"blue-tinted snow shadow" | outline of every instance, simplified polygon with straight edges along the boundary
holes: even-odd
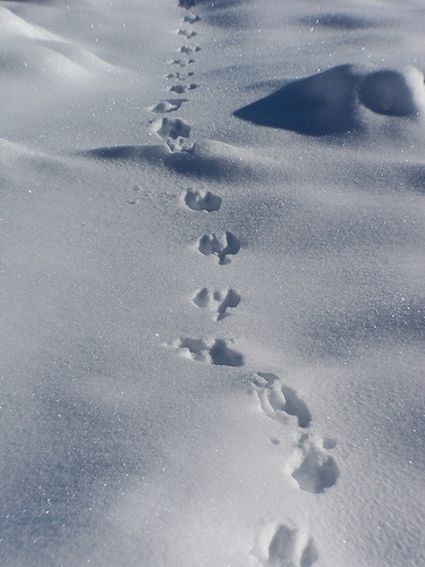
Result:
[[[277,91],[234,112],[234,116],[257,125],[265,126],[293,131],[310,136],[320,136],[351,131],[358,127],[355,112],[356,101],[354,87],[358,80],[350,65],[344,65],[321,74],[288,83]]]
[[[253,180],[266,176],[270,169],[270,165],[263,164],[259,159],[255,160],[252,155],[246,155],[243,149],[216,142],[207,142],[203,144],[195,144],[194,149],[188,152],[173,152],[165,145],[142,145],[112,146],[79,152],[78,156],[99,160],[117,162],[132,162],[142,164],[147,164],[157,167],[164,167],[177,173],[186,176],[204,178],[219,181]]]
[[[372,19],[350,14],[350,13],[339,12],[331,13],[319,13],[315,15],[297,19],[298,22],[309,28],[313,28],[318,30],[322,29],[326,30],[342,32],[350,32],[350,31],[367,29],[377,27],[377,23]]]
[[[373,303],[366,309],[362,311],[323,315],[318,314],[313,320],[307,322],[308,328],[304,330],[301,348],[321,358],[336,357],[350,357],[360,350],[386,346],[391,344],[402,343],[409,344],[425,342],[425,302],[419,301],[408,301],[395,305],[391,304]],[[304,331],[310,338],[306,342]]]
[[[99,389],[110,389],[114,381],[112,376],[98,374],[93,367],[93,356],[100,354],[85,350],[76,367],[63,361],[51,362],[35,371],[32,398],[31,406],[18,409],[28,415],[24,419],[10,418],[10,440],[1,447],[8,450],[2,461],[1,542],[0,561],[2,565],[26,564],[29,556],[33,565],[57,565],[55,555],[87,532],[109,508],[120,491],[125,489],[126,482],[149,470],[146,459],[153,443],[146,429],[146,420],[141,422],[124,404],[117,404],[120,395],[112,396],[116,403],[107,403],[95,397]]]

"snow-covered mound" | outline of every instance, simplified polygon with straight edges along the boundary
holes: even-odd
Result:
[[[31,24],[21,17],[5,7],[0,7],[0,33],[2,39],[9,39],[14,36],[22,37],[36,40],[57,41],[61,39],[59,36],[41,27],[34,24]]]
[[[234,113],[237,117],[260,125],[291,130],[304,134],[316,136],[349,132],[364,128],[365,109],[384,116],[408,117],[415,116],[425,109],[425,90],[423,73],[413,67],[400,71],[386,69],[368,72],[352,65],[342,65],[300,80],[293,81],[271,94],[242,108]]]
[[[69,88],[70,84],[75,83],[79,87],[84,83],[96,80],[106,73],[118,72],[115,67],[84,48],[71,42],[58,34],[53,33],[37,25],[31,24],[23,18],[5,7],[0,7],[0,81],[3,91],[10,92],[23,91],[22,81],[30,81],[33,86],[39,84],[38,89],[45,89],[47,84],[56,81],[64,82],[64,88]]]

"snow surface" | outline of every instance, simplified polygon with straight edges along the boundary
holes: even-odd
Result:
[[[92,566],[195,567],[409,567],[425,565],[425,411],[425,314],[424,209],[425,177],[424,5],[422,0],[153,0],[0,1],[0,86],[2,95],[0,144],[1,234],[1,507],[0,564],[9,567]]]

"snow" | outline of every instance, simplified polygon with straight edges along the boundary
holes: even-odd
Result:
[[[216,567],[414,567],[424,564],[425,424],[424,192],[425,174],[423,3],[418,0],[323,0],[319,5],[308,0],[108,0],[0,1],[0,85],[2,92],[0,147],[1,241],[1,505],[0,565],[19,567],[79,566]]]

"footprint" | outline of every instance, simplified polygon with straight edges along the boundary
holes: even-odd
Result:
[[[169,63],[172,65],[177,65],[181,67],[184,67],[191,64],[195,63],[196,60],[194,59],[175,59],[177,60],[173,60]]]
[[[220,365],[236,367],[244,365],[244,359],[243,355],[230,348],[224,339],[211,339],[207,340],[201,339],[195,339],[187,337],[177,340],[172,346],[182,350],[184,356],[198,362],[208,363],[214,365]]]
[[[217,256],[219,260],[219,264],[222,265],[230,263],[230,259],[225,256],[230,255],[236,255],[240,249],[240,241],[232,232],[227,231],[219,237],[214,234],[204,234],[198,241],[198,251],[202,254],[208,256],[213,254]]]
[[[169,113],[178,110],[184,103],[188,101],[188,99],[167,99],[160,102],[149,108],[150,111],[156,113]]]
[[[283,524],[269,526],[263,530],[253,553],[260,561],[264,567],[311,567],[319,558],[319,556],[314,541],[307,534],[295,527],[291,527]]]
[[[213,345],[210,350],[210,355],[213,365],[242,366],[244,363],[244,359],[243,355],[235,351],[230,349],[227,345],[226,341],[222,339],[217,339]]]
[[[174,79],[181,80],[185,80],[182,78],[186,76],[182,73],[178,72],[173,72],[165,75],[165,78],[169,80]]]
[[[176,341],[173,346],[177,348],[183,349],[183,354],[187,357],[195,361],[202,362],[208,362],[209,356],[209,347],[203,339],[195,339],[187,337]]]
[[[197,32],[192,30],[187,30],[183,28],[180,28],[177,32],[178,35],[181,35],[187,38],[188,39],[190,39],[196,36],[197,34]]]
[[[323,441],[314,439],[307,434],[303,434],[300,439],[298,447],[295,450],[288,464],[286,471],[294,480],[300,489],[316,494],[320,493],[329,488],[335,485],[339,476],[339,469],[333,457],[329,455],[323,446]]]
[[[165,117],[154,121],[151,124],[153,131],[163,139],[172,151],[177,152],[187,152],[192,150],[194,145],[190,140],[191,126],[178,118],[172,119]]]
[[[201,211],[214,212],[219,210],[221,206],[222,200],[220,196],[215,195],[209,191],[201,191],[188,189],[184,197],[184,201],[188,208],[192,210],[197,212]]]
[[[186,80],[190,77],[194,75],[194,72],[183,73],[179,72],[171,72],[173,73],[168,73],[165,77],[165,78],[170,80],[172,79],[176,79],[182,81]]]
[[[230,314],[226,312],[228,308],[236,308],[239,304],[241,300],[241,296],[233,289],[229,289],[226,291],[216,291],[218,290],[211,291],[204,287],[196,293],[193,299],[193,303],[201,308],[208,308],[216,313],[215,320],[220,321]]]
[[[189,44],[181,47],[179,51],[184,54],[192,54],[201,50],[201,48],[199,45],[195,44]]]
[[[193,14],[189,14],[184,17],[184,22],[191,24],[193,24],[199,21],[200,21],[201,18],[197,15]]]
[[[306,404],[303,400],[299,398],[295,390],[283,384],[278,376],[274,374],[259,372],[254,379],[255,391],[259,401],[261,408],[267,416],[282,423],[288,423],[291,415],[297,418],[299,427],[305,428],[310,425],[312,418],[311,413]]]
[[[178,118],[173,119],[165,117],[157,120],[152,123],[152,127],[157,134],[164,139],[169,138],[176,139],[180,137],[189,137],[191,132],[191,126],[183,121],[182,119]]]
[[[187,85],[177,84],[170,87],[167,89],[171,92],[179,94],[183,94],[189,91],[194,90],[199,86],[195,83],[193,83]]]

